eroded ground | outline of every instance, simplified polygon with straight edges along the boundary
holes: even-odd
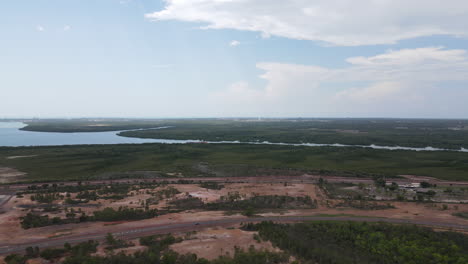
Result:
[[[253,247],[258,250],[281,251],[276,248],[268,241],[258,241],[254,239],[254,235],[258,232],[249,232],[241,230],[237,228],[208,228],[187,237],[180,243],[175,244],[171,246],[171,249],[182,254],[191,253],[195,253],[198,257],[210,260],[214,259],[221,255],[233,255],[235,247],[247,250],[251,247]]]
[[[454,215],[455,213],[468,211],[468,204],[456,203],[443,203],[408,201],[366,201],[361,209],[362,204],[348,204],[346,199],[331,197],[327,190],[317,184],[307,183],[253,183],[224,183],[214,186],[217,188],[208,188],[199,183],[144,185],[146,186],[130,185],[127,191],[116,193],[108,192],[113,186],[99,187],[98,193],[107,190],[96,199],[77,204],[67,204],[66,200],[83,201],[79,196],[79,192],[56,192],[57,199],[49,203],[40,202],[32,197],[37,190],[12,197],[3,204],[0,216],[0,246],[7,244],[21,244],[46,239],[53,239],[79,236],[83,235],[112,233],[146,227],[178,223],[194,223],[201,221],[236,218],[248,218],[242,210],[209,210],[204,207],[199,207],[178,209],[173,203],[197,198],[201,204],[219,203],[236,196],[230,203],[249,200],[258,197],[309,197],[316,207],[307,208],[293,207],[297,204],[288,204],[281,208],[266,208],[255,210],[254,216],[357,216],[391,218],[424,221],[435,223],[447,223],[467,226],[468,220]],[[195,253],[200,257],[211,259],[227,253],[232,254],[235,245],[247,248],[251,245],[258,249],[276,250],[269,243],[254,241],[252,233],[226,227],[231,225],[223,225],[216,228],[203,229],[182,242],[173,245],[172,249],[180,253]],[[105,208],[130,208],[146,210],[157,209],[160,215],[151,218],[134,221],[125,220],[111,221],[88,221],[23,229],[20,219],[30,213],[67,219],[67,213],[74,212],[78,216],[82,214],[90,215]],[[135,246],[120,250],[130,253],[144,249],[136,240]],[[355,186],[349,187],[338,185],[343,191],[358,190]],[[169,230],[179,234],[184,230]],[[54,206],[57,210],[47,211]],[[49,186],[43,190],[51,190]],[[372,187],[367,186],[361,190]]]

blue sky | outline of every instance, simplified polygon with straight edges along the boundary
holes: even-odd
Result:
[[[462,118],[468,115],[465,99],[468,95],[468,45],[467,30],[468,3],[452,0],[450,7],[441,7],[441,1],[432,0],[424,1],[416,0],[409,6],[403,1],[379,1],[378,7],[366,0],[357,5],[350,1],[322,1],[236,0],[230,1],[208,0],[171,0],[167,1],[145,0],[66,0],[6,1],[0,3],[0,117],[211,117],[228,116],[377,117],[441,117]],[[370,6],[374,13],[364,11]]]

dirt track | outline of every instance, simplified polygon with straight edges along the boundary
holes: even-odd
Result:
[[[262,214],[263,218],[249,218],[225,215],[220,211],[188,211],[181,213],[164,215],[157,218],[131,222],[125,221],[121,223],[90,223],[72,224],[64,226],[51,226],[39,228],[33,232],[21,229],[17,219],[25,213],[21,210],[11,211],[0,216],[4,224],[1,230],[0,253],[21,252],[28,246],[35,246],[46,247],[61,246],[66,242],[75,243],[92,239],[102,239],[109,231],[125,238],[134,238],[152,234],[190,231],[208,227],[232,225],[247,221],[255,221],[272,220],[284,222],[310,220],[374,221],[381,221],[395,223],[406,223],[426,225],[444,229],[451,228],[468,232],[468,221],[455,217],[451,213],[468,210],[467,205],[459,204],[452,204],[443,210],[433,206],[411,202],[392,202],[396,208],[384,210],[370,210],[365,211],[351,208],[330,208],[322,203],[324,198],[314,184],[321,176],[309,175],[302,176],[276,176],[221,178],[164,178],[139,180],[115,180],[111,182],[170,181],[186,180],[223,182],[226,186],[221,190],[210,190],[202,188],[197,184],[173,185],[181,190],[181,195],[188,194],[208,200],[215,200],[230,191],[237,191],[248,196],[255,192],[263,195],[276,194],[282,194],[294,196],[301,196],[306,194],[319,201],[319,208],[307,210],[291,210],[287,212],[269,213]],[[0,202],[0,209],[11,209],[17,206],[32,203],[27,197],[19,199],[14,197],[11,201]],[[347,181],[372,183],[372,179],[325,176],[324,178],[331,182],[338,182]],[[4,190],[11,193],[26,188],[27,184],[15,184]],[[420,180],[430,181],[432,179],[407,176],[398,180],[413,182]],[[131,200],[123,200],[115,203],[116,206],[125,205]],[[92,181],[91,184],[108,184],[112,181]],[[140,199],[140,195],[133,195],[131,199]],[[78,184],[77,182],[63,183],[69,185]]]
[[[328,217],[294,216],[289,217],[267,217],[245,218],[237,218],[191,222],[173,224],[157,225],[128,229],[113,233],[117,237],[128,239],[155,234],[183,232],[197,230],[208,227],[221,226],[226,226],[238,224],[244,222],[258,222],[263,221],[286,222],[321,221],[351,221],[374,222],[383,222],[401,224],[415,224],[447,229],[455,229],[464,231],[468,231],[468,225],[463,225],[444,223],[440,223],[424,221],[382,218],[354,217]],[[92,240],[104,240],[106,233],[91,233],[74,236],[69,236],[36,241],[23,244],[9,245],[11,244],[0,244],[0,254],[8,254],[18,252],[23,252],[28,246],[38,246],[39,248],[56,247],[63,246],[64,242],[77,243]]]
[[[176,182],[180,180],[199,182],[238,183],[277,183],[281,182],[298,183],[316,183],[319,178],[323,178],[330,182],[347,182],[373,184],[373,178],[344,177],[340,176],[334,176],[312,175],[305,174],[301,176],[267,176],[245,177],[200,177],[178,178],[158,178],[136,179],[101,180],[82,181],[53,182],[60,185],[77,185],[78,183],[89,184],[101,184],[143,182]],[[388,180],[400,184],[406,184],[416,182],[426,181],[432,184],[436,184],[439,186],[468,186],[468,181],[446,181],[430,177],[407,175],[402,175],[402,178],[393,178]],[[24,189],[33,184],[37,185],[48,184],[53,184],[49,182],[42,183],[24,183],[12,184],[0,186],[0,194],[10,194]]]

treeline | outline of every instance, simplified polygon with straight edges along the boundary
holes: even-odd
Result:
[[[257,230],[261,239],[270,241],[276,246],[290,253],[306,263],[337,264],[357,263],[362,264],[391,264],[395,263],[428,264],[457,264],[468,263],[468,236],[460,233],[448,232],[436,232],[428,228],[411,225],[396,225],[381,223],[349,222],[318,222],[294,224],[275,224],[271,222],[263,222],[259,224],[249,224],[242,226],[246,230]]]
[[[336,204],[336,207],[349,207],[364,210],[379,210],[392,209],[396,208],[392,204],[372,201],[362,200],[357,200],[345,199],[343,202]]]
[[[92,200],[101,199],[121,199],[127,196],[127,193],[136,186],[126,183],[122,184],[116,183],[107,185],[83,184],[79,181],[77,185],[60,185],[54,184],[32,185],[28,186],[28,190],[16,193],[18,196],[22,196],[26,194],[31,194],[31,200],[40,202],[41,203],[51,203],[56,200],[63,199],[64,195],[59,195],[59,193],[67,193],[67,197],[69,198],[71,193],[77,193],[77,198],[80,199]]]
[[[37,248],[28,248],[25,255],[11,254],[4,259],[8,264],[24,264],[28,259],[40,257],[55,263],[59,262],[65,264],[150,264],[248,264],[284,264],[289,263],[290,255],[283,253],[256,250],[251,246],[247,251],[236,247],[233,256],[225,255],[210,261],[204,258],[200,258],[195,254],[180,254],[169,249],[170,245],[181,242],[182,240],[171,235],[162,235],[160,236],[152,236],[140,238],[140,244],[146,246],[147,250],[139,251],[133,254],[126,254],[122,252],[117,254],[110,254],[106,256],[92,256],[97,250],[98,243],[94,241],[89,241],[73,246],[67,243],[63,248],[46,249],[42,251]],[[113,238],[108,237],[107,242],[113,244]],[[62,262],[59,260],[65,258]]]
[[[67,218],[53,217],[51,218],[47,215],[40,215],[32,213],[29,213],[25,216],[20,218],[21,226],[25,229],[54,225],[85,222],[90,221],[113,221],[136,220],[146,219],[156,217],[158,214],[158,210],[146,208],[144,209],[124,207],[119,207],[117,210],[107,207],[102,210],[93,212],[93,215],[87,215],[83,212],[77,218],[75,213],[67,213]]]
[[[30,259],[39,257],[50,261],[54,261],[65,256],[75,257],[84,256],[97,252],[98,242],[93,240],[88,240],[90,241],[80,243],[73,246],[68,243],[65,243],[63,248],[49,248],[41,250],[37,247],[30,247],[26,248],[24,255],[15,254],[11,254],[5,257],[4,261],[8,264],[24,264]]]
[[[171,198],[180,193],[180,191],[175,188],[171,186],[168,187],[157,191],[151,191],[147,190],[145,194],[150,194],[152,197],[145,200],[144,203],[147,206],[153,204],[158,204],[161,200]]]
[[[58,193],[47,193],[43,194],[41,193],[37,193],[39,194],[34,194],[30,196],[31,201],[36,201],[40,203],[51,203],[57,200],[62,199],[65,197],[63,196]]]
[[[34,185],[28,186],[28,190],[16,193],[18,196],[22,196],[26,194],[31,194],[30,199],[37,202],[50,204],[58,200],[63,200],[65,197],[59,193],[66,193],[65,204],[76,204],[85,203],[99,199],[106,199],[119,200],[132,195],[131,191],[138,191],[142,189],[154,188],[167,185],[167,183],[146,182],[142,182],[134,184],[126,183],[117,183],[106,185],[101,185],[83,184],[79,182],[77,185],[62,185],[52,184]],[[162,190],[154,192],[147,191],[147,194],[152,194],[158,201],[165,198],[169,198],[181,192],[171,186]],[[71,193],[76,193],[76,199],[71,199]]]
[[[219,190],[223,189],[225,186],[221,184],[219,184],[216,182],[204,182],[200,184],[200,187],[208,189]]]
[[[209,210],[245,210],[250,208],[253,209],[289,209],[306,208],[310,209],[317,208],[317,200],[312,200],[310,196],[298,197],[294,197],[282,195],[264,195],[254,196],[247,199],[243,199],[235,194],[230,194],[219,201],[210,203],[203,203],[200,198],[192,197],[173,201],[169,204],[179,209],[183,210],[196,209],[194,208]]]
[[[168,250],[158,251],[158,248],[151,247],[147,250],[142,252],[138,252],[132,255],[127,255],[123,253],[102,257],[98,256],[75,256],[66,258],[63,264],[138,264],[213,264],[285,264],[290,263],[288,254],[266,251],[258,251],[251,247],[249,250],[244,250],[237,248],[232,256],[226,255],[210,261],[204,258],[200,258],[195,254],[180,254],[174,251]]]
[[[362,145],[372,145],[418,147],[425,147],[429,146],[454,149],[460,149],[460,147],[468,147],[468,141],[467,120],[452,121],[448,120],[381,120],[360,119],[340,120],[334,119],[327,122],[320,120],[302,120],[298,122],[293,122],[286,120],[279,121],[249,122],[236,121],[220,122],[180,122],[175,125],[165,129],[149,129],[119,132],[120,136],[143,138],[176,139],[184,140],[196,138],[205,141],[273,142],[282,143],[308,143]]]

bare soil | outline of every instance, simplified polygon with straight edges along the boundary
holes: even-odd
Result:
[[[10,183],[19,181],[25,177],[26,173],[19,171],[13,168],[5,167],[0,167],[0,183]]]
[[[206,202],[211,202],[228,193],[238,191],[243,197],[249,197],[255,194],[262,195],[278,195],[301,196],[308,195],[313,199],[317,199],[319,205],[317,209],[274,211],[260,214],[264,216],[325,215],[348,215],[419,220],[467,225],[468,220],[451,215],[456,212],[468,211],[468,204],[447,204],[448,208],[445,211],[441,204],[406,202],[389,202],[397,208],[381,210],[364,210],[352,208],[339,208],[335,206],[341,200],[328,199],[324,193],[314,184],[297,183],[284,185],[283,183],[226,183],[224,189],[218,190],[213,190],[202,188],[197,184],[189,184],[183,185],[179,184],[169,185],[179,190],[181,193],[167,200],[162,200],[159,204],[150,206],[154,208],[164,208],[168,200],[184,198],[188,195],[202,198]],[[26,230],[21,228],[19,217],[26,215],[29,210],[22,208],[18,205],[33,205],[37,203],[30,200],[29,194],[22,198],[13,197],[2,206],[0,216],[0,242],[7,241],[12,244],[27,242],[54,237],[109,232],[143,227],[151,225],[163,225],[169,223],[187,222],[244,217],[238,214],[227,215],[222,211],[211,211],[189,210],[182,212],[163,215],[156,218],[130,222],[124,221],[112,223],[100,222],[87,222],[83,223],[51,226]],[[96,210],[106,207],[112,207],[116,208],[120,206],[139,207],[141,202],[151,196],[146,190],[134,191],[134,195],[118,201],[100,199],[89,203],[97,206],[73,206],[75,210],[79,208],[89,214]],[[227,231],[211,230],[210,232],[220,237],[224,234],[235,240],[237,235],[243,239],[242,232],[238,234],[233,231]],[[209,239],[200,235],[199,240],[206,241],[206,246],[214,247]],[[224,244],[212,250],[228,250],[229,244]],[[56,216],[64,217],[64,212],[57,214],[48,213],[51,217]],[[159,187],[153,190],[158,190],[164,187]]]
[[[278,252],[281,251],[276,248],[268,241],[257,242],[253,239],[253,235],[257,232],[249,232],[238,229],[216,228],[209,228],[196,233],[190,238],[183,241],[183,242],[172,245],[170,249],[182,254],[191,253],[195,253],[198,257],[210,260],[214,259],[222,255],[233,255],[235,246],[246,250],[251,246],[258,250],[266,250]]]

